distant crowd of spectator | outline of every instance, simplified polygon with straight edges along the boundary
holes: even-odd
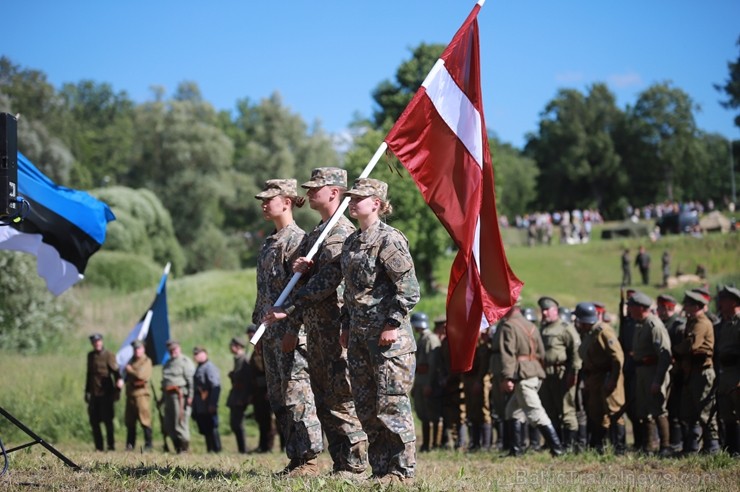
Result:
[[[551,244],[555,226],[560,229],[560,242],[566,244],[573,244],[587,242],[590,238],[593,225],[604,222],[602,215],[597,209],[589,209],[583,210],[575,209],[571,211],[537,212],[524,215],[516,215],[512,224],[504,214],[499,217],[501,228],[514,227],[527,230],[527,243],[531,246],[538,244]]]

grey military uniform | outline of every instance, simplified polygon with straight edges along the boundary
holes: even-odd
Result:
[[[190,439],[189,421],[191,413],[191,407],[187,400],[194,396],[193,376],[195,371],[194,363],[183,354],[178,357],[169,359],[163,367],[162,382],[162,388],[164,403],[164,431],[173,441],[178,450],[183,444],[186,450]]]

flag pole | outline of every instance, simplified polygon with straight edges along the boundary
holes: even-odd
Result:
[[[305,257],[310,261],[316,253],[328,234],[341,217],[349,204],[350,197],[345,197],[329,221],[323,228],[321,233]],[[374,168],[387,148],[387,143],[383,141],[358,178],[358,179],[367,177]],[[302,275],[302,272],[296,272],[283,290],[276,302],[274,303],[274,307],[279,307],[283,304],[294,287]],[[266,327],[265,323],[261,323],[249,342],[255,346],[264,333]]]

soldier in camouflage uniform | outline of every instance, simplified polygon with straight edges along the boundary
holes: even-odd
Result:
[[[137,420],[143,428],[145,444],[144,450],[152,450],[152,429],[150,403],[151,396],[149,388],[149,382],[152,375],[152,362],[145,352],[145,345],[140,339],[131,343],[135,354],[125,367],[126,393],[125,423],[127,430],[126,450],[133,450],[135,446]]]
[[[252,399],[251,376],[251,370],[245,350],[246,342],[242,337],[234,337],[230,342],[229,348],[234,357],[234,367],[228,374],[231,384],[231,389],[228,395],[226,405],[230,410],[230,427],[235,436],[238,452],[243,454],[247,452],[246,441],[243,422],[246,409]]]
[[[490,341],[487,330],[480,330],[471,369],[462,374],[467,419],[469,426],[469,451],[476,451],[480,449],[489,450],[492,443],[492,424],[490,404],[491,374],[489,370],[491,354]]]
[[[661,320],[651,312],[652,299],[641,292],[636,292],[629,299],[627,305],[630,317],[635,321],[635,330],[632,345],[632,357],[636,367],[635,397],[636,401],[636,416],[643,428],[644,450],[651,453],[659,450],[654,440],[656,429],[660,441],[659,455],[664,457],[672,454],[670,443],[670,429],[666,407],[667,393],[670,380],[669,371],[671,364],[671,349],[669,335]]]
[[[713,365],[714,343],[714,328],[705,313],[707,301],[701,294],[686,290],[683,302],[687,320],[684,332],[684,338],[673,350],[678,355],[684,380],[684,393],[681,403],[681,420],[687,430],[687,434],[684,439],[684,454],[698,451],[698,441],[701,437],[703,444],[703,453],[716,454],[719,450],[716,422],[712,417],[711,410],[715,402],[714,394],[715,374]]]
[[[412,395],[417,416],[421,422],[422,428],[422,442],[419,452],[428,452],[433,447],[437,431],[437,426],[440,416],[439,407],[434,400],[432,392],[432,371],[434,367],[434,360],[438,355],[441,343],[438,337],[429,330],[428,316],[424,313],[413,313],[411,317],[411,325],[418,335],[416,357],[416,374],[412,391]]]
[[[168,340],[166,344],[170,355],[169,360],[163,365],[162,383],[162,401],[164,405],[164,433],[172,439],[176,453],[189,452],[190,436],[189,420],[191,415],[194,391],[193,379],[195,368],[192,361],[182,354],[179,342],[175,340]]]
[[[413,480],[416,465],[415,430],[409,395],[414,378],[416,345],[409,321],[409,313],[419,300],[419,286],[405,235],[381,221],[381,217],[390,213],[391,207],[387,200],[387,183],[373,179],[359,178],[346,195],[351,197],[349,208],[350,216],[358,220],[360,228],[348,237],[343,247],[341,261],[345,284],[342,324],[342,343],[347,344],[353,395],[358,415],[369,440],[369,460],[374,475],[382,482],[394,481],[407,482]]]
[[[267,181],[264,190],[255,196],[262,201],[263,216],[274,223],[276,229],[266,239],[258,256],[257,273],[257,297],[253,314],[253,323],[265,322],[268,326],[262,339],[268,398],[286,441],[286,453],[290,461],[281,473],[290,476],[312,476],[318,474],[317,456],[323,449],[322,429],[317,414],[309,377],[307,346],[305,329],[299,320],[288,319],[271,322],[268,313],[293,275],[292,265],[306,233],[294,223],[292,211],[293,205],[301,207],[305,200],[297,195],[297,184],[295,179],[275,179]],[[294,300],[291,294],[284,304],[290,305]]]
[[[724,425],[726,450],[732,456],[736,457],[740,455],[740,290],[736,288],[725,286],[719,293],[718,301],[722,322],[716,346],[719,364],[718,375],[717,395],[719,416]]]
[[[525,319],[517,302],[507,313],[497,327],[501,332],[499,337],[502,362],[501,388],[504,393],[512,394],[507,404],[505,413],[509,428],[509,435],[511,442],[509,455],[518,456],[523,453],[521,438],[522,428],[526,421],[537,426],[544,437],[553,456],[559,456],[563,454],[561,443],[549,417],[542,406],[538,392],[545,375],[542,364],[545,353],[541,336],[537,327]]]
[[[87,354],[87,367],[85,393],[85,401],[88,405],[88,413],[94,439],[96,450],[104,451],[103,437],[100,425],[103,423],[106,429],[107,447],[109,451],[115,450],[115,442],[113,421],[114,415],[114,403],[118,397],[120,389],[123,385],[123,381],[120,376],[115,354],[104,348],[103,337],[100,333],[94,333],[89,337],[93,350]]]
[[[344,287],[340,261],[342,246],[347,236],[356,230],[354,226],[343,214],[326,236],[312,260],[308,260],[306,256],[340,205],[343,193],[347,188],[346,170],[330,167],[313,169],[310,181],[302,184],[307,191],[309,206],[321,214],[321,221],[303,241],[298,251],[300,256],[293,264],[293,270],[303,272],[302,283],[293,296],[293,304],[286,304],[284,308],[273,308],[268,315],[268,320],[279,320],[289,316],[303,321],[307,331],[308,359],[311,375],[310,380],[314,395],[319,420],[327,438],[329,452],[333,459],[333,472],[363,473],[367,466],[367,437],[357,416],[350,384],[346,349],[339,344],[341,328],[340,323],[341,296]]]
[[[615,454],[621,455],[625,453],[624,442],[625,428],[621,410],[625,401],[622,369],[624,361],[624,354],[613,329],[606,323],[600,320],[595,306],[591,303],[578,303],[575,312],[575,325],[582,336],[582,344],[578,347],[583,366],[585,405],[590,433],[590,444],[599,454],[603,454],[603,441],[608,431]]]
[[[681,422],[680,413],[681,402],[683,393],[683,373],[679,364],[673,364],[670,373],[670,383],[667,407],[670,429],[670,441],[674,452],[682,452],[685,430]],[[673,359],[677,360],[680,356],[674,349],[683,341],[686,320],[680,316],[680,311],[677,307],[678,303],[673,297],[667,294],[660,294],[657,299],[657,314],[667,329],[671,343]]]
[[[559,303],[551,297],[541,297],[538,301],[542,316],[541,333],[545,349],[544,368],[546,375],[539,392],[543,406],[552,420],[554,426],[562,440],[563,445],[567,448],[571,448],[578,431],[578,425],[575,402],[577,374],[581,366],[581,360],[577,350],[580,344],[580,337],[571,323],[563,321],[559,315]]]

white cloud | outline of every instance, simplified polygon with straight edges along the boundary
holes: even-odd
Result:
[[[612,74],[607,77],[609,84],[617,88],[625,88],[637,86],[644,84],[642,78],[640,74],[632,71],[626,73],[620,74]]]

